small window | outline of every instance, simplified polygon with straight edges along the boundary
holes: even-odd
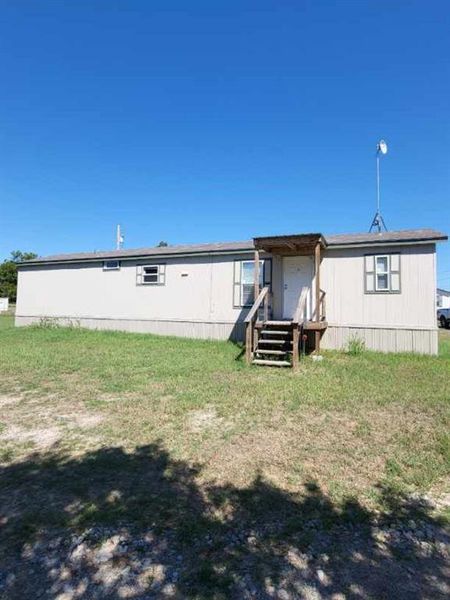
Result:
[[[375,256],[376,264],[376,273],[375,282],[377,291],[389,291],[389,256]]]
[[[233,303],[235,307],[248,307],[253,305],[254,301],[254,260],[236,260],[234,266],[234,301]],[[260,260],[259,271],[259,279],[260,287],[271,286],[271,259]]]
[[[165,265],[138,265],[137,268],[137,285],[165,285]]]
[[[400,254],[390,254],[386,255],[365,255],[365,293],[400,293]]]
[[[248,306],[253,304],[254,300],[254,261],[241,261],[241,302],[242,306]],[[263,276],[264,268],[263,261],[260,261],[259,266],[259,281],[260,287],[263,287]]]
[[[120,266],[120,261],[112,260],[108,260],[110,261],[104,261],[103,266],[103,270],[119,270],[121,265]]]

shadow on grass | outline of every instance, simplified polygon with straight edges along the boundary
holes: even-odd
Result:
[[[302,598],[346,598],[448,598],[448,535],[424,503],[398,496],[388,489],[379,489],[386,512],[373,514],[353,499],[336,506],[314,483],[308,483],[300,495],[289,494],[259,477],[246,489],[220,485],[201,486],[197,480],[200,468],[172,459],[161,445],[148,445],[128,454],[120,448],[102,449],[74,458],[51,452],[0,468],[0,598],[72,598]]]
[[[238,342],[234,341],[232,342],[238,352],[234,359],[235,361],[240,362],[244,362],[246,349],[245,350],[245,346],[242,342]]]

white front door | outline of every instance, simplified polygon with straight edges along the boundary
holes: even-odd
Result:
[[[283,258],[283,286],[284,290],[283,297],[283,319],[291,319],[296,309],[301,291],[304,286],[309,287],[309,292],[307,302],[307,319],[311,318],[311,292],[313,276],[313,261],[311,256],[289,256]]]

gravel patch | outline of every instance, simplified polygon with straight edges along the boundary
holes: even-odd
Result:
[[[185,548],[180,545],[173,530],[158,532],[152,529],[132,535],[127,527],[119,529],[93,527],[75,535],[58,535],[40,540],[23,548],[21,556],[5,570],[0,571],[0,593],[2,598],[56,598],[60,600],[118,598],[196,598],[277,599],[338,600],[352,597],[405,599],[418,598],[447,598],[450,593],[450,536],[440,526],[410,522],[399,524],[373,523],[370,527],[346,525],[324,530],[319,522],[312,520],[305,524],[312,534],[306,548],[292,540],[271,544],[275,536],[278,540],[283,523],[275,522],[251,529],[231,529],[218,537],[211,533],[195,536]],[[201,572],[200,584],[194,574],[200,558],[206,557],[213,568],[209,577]]]

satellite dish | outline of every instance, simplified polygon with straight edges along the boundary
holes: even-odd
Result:
[[[385,141],[384,140],[380,140],[377,146],[377,151],[384,155],[387,153],[387,145]]]

